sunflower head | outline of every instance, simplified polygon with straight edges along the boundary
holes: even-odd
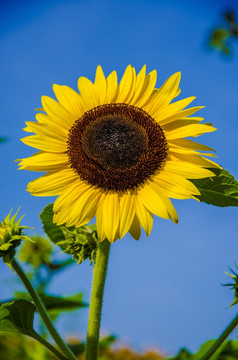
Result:
[[[20,209],[20,207],[15,215],[11,216],[12,209],[6,217],[0,224],[0,257],[2,257],[5,263],[7,263],[10,267],[12,261],[15,254],[15,248],[20,245],[22,240],[26,240],[33,241],[23,233],[23,229],[33,229],[26,226],[19,225],[24,215],[17,221],[16,220],[17,215]]]
[[[177,222],[178,216],[170,199],[186,199],[193,198],[200,193],[190,179],[210,177],[215,174],[207,168],[220,167],[206,156],[213,156],[212,149],[188,138],[215,131],[211,124],[201,124],[203,118],[193,115],[203,107],[186,107],[196,98],[192,97],[176,101],[179,94],[180,73],[175,73],[160,87],[156,86],[157,74],[155,70],[147,74],[145,65],[138,74],[129,64],[119,84],[115,70],[105,78],[102,68],[98,65],[94,83],[82,76],[78,81],[79,93],[66,86],[54,85],[53,88],[57,101],[47,96],[42,96],[42,107],[36,117],[37,122],[26,122],[25,131],[35,133],[21,140],[26,144],[40,150],[36,154],[20,161],[20,169],[47,172],[43,176],[29,183],[27,190],[35,196],[58,196],[54,204],[54,221],[59,225],[80,227],[86,225],[95,215],[99,242],[106,238],[111,242],[123,237],[128,231],[136,239],[140,238],[142,225],[148,237],[152,228],[154,215]]]

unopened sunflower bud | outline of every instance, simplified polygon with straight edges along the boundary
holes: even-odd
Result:
[[[74,260],[79,264],[88,258],[91,263],[93,261],[96,252],[97,244],[97,237],[95,228],[94,224],[90,226],[84,226],[77,228],[71,229],[64,227],[60,227],[63,231],[65,236],[65,240],[57,243],[63,250],[63,252],[72,255]]]
[[[230,307],[236,304],[238,304],[238,273],[234,272],[230,267],[230,272],[231,270],[232,274],[230,274],[226,272],[224,272],[234,280],[234,282],[232,283],[224,284],[224,286],[230,286],[234,293],[234,299],[233,303],[228,307]],[[235,264],[237,269],[238,269],[238,264]]]
[[[17,221],[16,220],[17,215],[20,209],[19,207],[15,215],[11,216],[12,209],[5,219],[0,224],[0,256],[7,265],[11,267],[11,263],[14,257],[15,253],[15,248],[20,245],[21,241],[26,240],[33,241],[23,233],[23,229],[33,229],[30,227],[19,225],[24,215]]]

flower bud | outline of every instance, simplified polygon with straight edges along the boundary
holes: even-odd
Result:
[[[77,228],[68,228],[61,226],[62,231],[63,231],[65,236],[65,240],[57,243],[63,250],[63,252],[72,255],[76,262],[79,264],[88,258],[91,263],[94,259],[95,254],[97,246],[97,236],[96,229],[95,225],[90,225],[88,226],[84,226]]]
[[[232,283],[224,284],[224,286],[230,286],[234,293],[234,299],[233,303],[228,307],[230,307],[238,303],[238,273],[234,272],[230,267],[230,272],[231,270],[232,274],[230,274],[226,272],[224,272],[234,280],[234,282]],[[238,269],[238,264],[236,264],[236,268]]]
[[[4,262],[11,268],[11,263],[14,257],[15,253],[15,248],[20,245],[22,240],[28,240],[32,241],[28,236],[24,235],[23,229],[33,229],[30,227],[19,225],[24,215],[17,221],[16,220],[17,215],[20,209],[19,207],[15,215],[11,216],[12,209],[5,219],[0,224],[0,257],[2,257]]]

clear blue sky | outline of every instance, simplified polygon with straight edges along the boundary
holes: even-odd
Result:
[[[131,63],[138,70],[146,63],[149,70],[158,69],[158,85],[176,71],[182,71],[181,92],[180,98],[197,95],[194,105],[207,105],[200,114],[217,127],[219,131],[203,136],[201,141],[217,150],[218,162],[238,178],[237,156],[238,146],[237,136],[238,46],[234,43],[234,56],[227,60],[215,52],[208,51],[205,46],[205,39],[211,28],[220,22],[220,13],[229,6],[238,12],[237,1],[192,1],[133,0],[45,1],[0,1],[1,135],[9,137],[9,141],[0,146],[2,172],[0,180],[1,203],[0,216],[4,217],[11,207],[15,209],[22,204],[22,212],[26,213],[24,224],[37,227],[35,231],[42,232],[38,215],[44,206],[55,199],[34,197],[25,192],[27,183],[39,174],[18,170],[14,159],[26,157],[35,152],[18,140],[23,136],[24,121],[34,120],[34,109],[40,106],[40,95],[53,96],[52,83],[68,85],[76,89],[77,78],[83,75],[93,80],[96,67],[100,63],[106,74],[116,69],[121,77],[126,66]],[[220,285],[230,280],[223,272],[238,259],[237,230],[237,208],[217,208],[189,200],[174,202],[180,218],[179,226],[165,220],[156,218],[151,236],[147,240],[144,234],[138,243],[128,236],[112,245],[109,270],[106,286],[102,322],[102,332],[117,334],[122,344],[129,344],[136,349],[145,349],[151,346],[159,348],[169,354],[174,354],[183,345],[195,351],[206,339],[217,337],[235,314],[236,308],[226,309],[233,299],[232,292]],[[50,292],[57,294],[71,293],[81,290],[85,292],[85,299],[89,300],[92,268],[87,262],[79,267],[73,267],[54,281]],[[57,323],[63,333],[78,333],[82,339],[86,336],[87,310],[82,310],[77,316],[65,317]],[[6,278],[13,281],[14,277],[1,262],[0,267],[1,298],[7,298],[14,287],[14,283],[6,289]]]

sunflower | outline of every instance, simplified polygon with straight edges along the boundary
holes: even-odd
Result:
[[[156,88],[157,73],[155,70],[146,75],[146,66],[136,75],[135,69],[129,65],[118,84],[115,70],[106,78],[101,67],[97,67],[94,83],[84,77],[80,77],[78,81],[79,93],[67,86],[53,85],[53,90],[58,101],[46,96],[42,96],[42,107],[36,115],[37,122],[26,121],[25,132],[36,133],[22,139],[23,143],[41,150],[30,157],[20,160],[20,169],[45,172],[46,174],[29,183],[27,189],[34,196],[58,196],[54,204],[54,222],[59,225],[74,226],[78,227],[87,224],[95,215],[98,235],[100,242],[106,238],[111,242],[121,238],[129,231],[133,238],[140,239],[142,225],[148,237],[151,231],[153,223],[153,214],[177,223],[178,216],[170,198],[181,199],[195,198],[200,192],[189,179],[194,179],[214,176],[213,172],[207,169],[220,167],[203,156],[215,156],[209,152],[213,149],[185,138],[194,137],[217,130],[209,124],[199,124],[204,118],[191,116],[202,107],[185,108],[196,98],[192,97],[177,101],[173,101],[179,94],[180,72],[173,74],[160,88]]]

